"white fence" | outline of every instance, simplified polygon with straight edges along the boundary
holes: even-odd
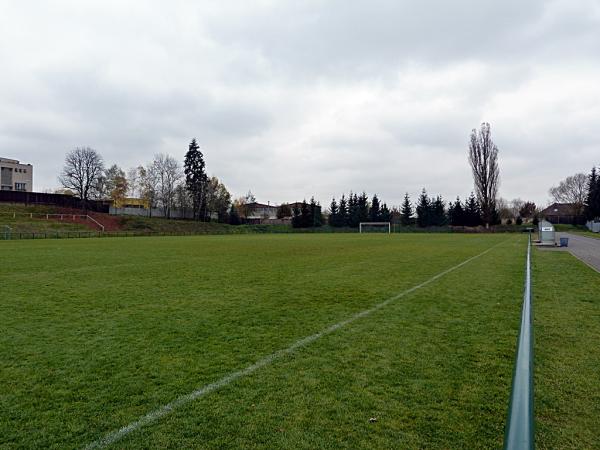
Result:
[[[596,222],[588,221],[586,225],[590,231],[598,233],[600,233],[600,222]]]
[[[89,215],[71,214],[57,214],[31,213],[27,213],[7,212],[5,213],[0,213],[4,216],[12,217],[14,219],[23,216],[31,218],[51,220],[69,221],[70,220],[74,221],[79,220],[85,220],[93,222],[101,231],[105,231],[105,227],[95,219]]]

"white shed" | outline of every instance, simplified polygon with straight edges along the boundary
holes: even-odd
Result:
[[[540,221],[538,230],[539,234],[539,239],[542,245],[554,245],[556,241],[555,238],[555,231],[554,227],[550,222],[546,221]]]

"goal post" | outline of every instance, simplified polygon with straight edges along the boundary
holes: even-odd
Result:
[[[372,232],[383,232],[391,234],[391,222],[361,222],[359,225],[359,233]]]

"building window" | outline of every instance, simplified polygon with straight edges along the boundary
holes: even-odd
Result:
[[[26,183],[15,183],[15,190],[18,191],[25,191],[26,189]]]

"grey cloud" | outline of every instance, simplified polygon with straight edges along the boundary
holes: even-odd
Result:
[[[282,202],[315,196],[323,202],[352,189],[378,193],[389,204],[399,204],[406,190],[414,196],[424,187],[447,198],[468,195],[472,188],[466,154],[469,131],[488,120],[500,149],[502,196],[547,200],[547,189],[561,178],[600,163],[597,123],[600,119],[599,102],[600,7],[594,0],[515,1],[388,1],[228,2],[224,4],[185,1],[124,3],[116,1],[64,2],[4,2],[0,7],[0,153],[35,164],[36,188],[54,187],[65,152],[76,145],[89,145],[101,151],[107,161],[127,167],[147,162],[155,152],[168,152],[181,160],[190,138],[197,137],[206,156],[209,172],[222,178],[236,196],[252,190],[261,201]]]

